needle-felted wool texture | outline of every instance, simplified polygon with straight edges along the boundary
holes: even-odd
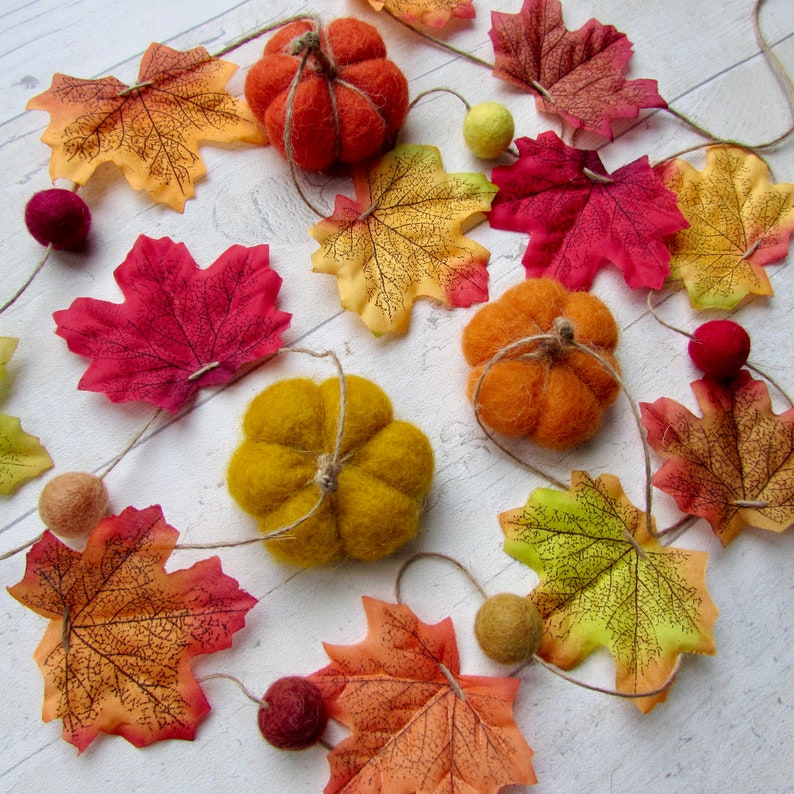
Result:
[[[619,384],[610,372],[593,356],[568,344],[560,328],[572,329],[573,341],[587,347],[618,371],[618,366],[613,354],[618,338],[617,326],[609,310],[602,301],[587,292],[569,292],[559,283],[551,279],[528,279],[507,291],[502,297],[479,310],[463,332],[462,345],[465,358],[472,367],[468,380],[468,397],[476,397],[482,422],[495,431],[514,436],[526,435],[537,443],[550,448],[567,448],[588,440],[599,428],[604,410],[619,394]],[[521,340],[541,335],[550,337],[505,349]]]
[[[408,84],[401,70],[386,58],[386,46],[374,26],[352,18],[340,18],[321,29],[309,20],[293,23],[281,29],[265,45],[263,56],[248,72],[245,84],[246,99],[255,116],[264,124],[269,140],[282,155],[291,157],[295,164],[307,170],[324,170],[336,162],[355,163],[368,159],[392,144],[408,113]],[[285,130],[288,121],[290,127],[288,152]]]
[[[431,485],[434,464],[431,443],[415,425],[393,419],[392,406],[386,394],[372,382],[356,376],[347,376],[344,432],[338,458],[334,460],[340,405],[340,380],[331,379],[319,385],[308,379],[294,379],[277,382],[256,396],[242,421],[245,439],[232,456],[227,477],[230,492],[243,509],[257,517],[261,532],[268,534],[289,526],[313,511],[323,494],[323,501],[310,517],[288,532],[264,542],[275,558],[302,566],[329,564],[347,558],[377,560],[399,549],[416,535],[423,500]]]

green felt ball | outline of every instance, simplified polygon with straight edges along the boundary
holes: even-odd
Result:
[[[463,128],[464,139],[469,150],[477,157],[485,159],[491,159],[496,157],[508,148],[512,141],[514,132],[514,121],[511,113],[503,104],[488,101],[474,105],[468,112],[465,118]]]
[[[474,629],[477,640],[484,653],[490,658],[503,664],[515,664],[523,662],[533,656],[539,646],[543,629],[543,621],[536,607],[528,598],[509,593],[501,593],[487,599],[477,612]]]

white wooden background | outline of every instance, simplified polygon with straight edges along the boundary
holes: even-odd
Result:
[[[20,337],[0,409],[21,419],[25,429],[41,438],[56,462],[55,470],[0,501],[0,553],[41,531],[35,508],[41,486],[53,472],[100,469],[118,453],[153,412],[146,404],[115,405],[102,395],[75,389],[87,361],[69,353],[50,316],[79,296],[120,300],[112,275],[139,233],[185,242],[201,266],[209,266],[230,244],[270,244],[272,265],[284,279],[280,306],[295,315],[286,342],[337,351],[346,370],[376,380],[392,398],[397,416],[414,422],[431,437],[438,468],[420,536],[409,550],[382,562],[300,571],[277,565],[260,546],[222,551],[224,569],[260,600],[230,650],[196,660],[196,673],[231,672],[259,694],[280,675],[310,673],[327,663],[320,643],[355,644],[365,633],[361,594],[392,600],[395,572],[417,550],[448,552],[470,568],[489,592],[530,592],[536,576],[503,553],[496,513],[521,505],[542,481],[525,473],[483,438],[463,394],[466,370],[459,348],[460,333],[474,311],[418,303],[406,337],[376,339],[355,315],[340,310],[334,278],[310,273],[312,215],[289,184],[285,162],[270,148],[203,146],[209,173],[182,216],[132,191],[113,167],[102,167],[82,193],[95,217],[89,254],[55,254],[24,297],[0,319],[0,335]],[[539,792],[790,791],[793,729],[794,537],[748,530],[724,552],[701,521],[678,544],[712,553],[707,582],[722,613],[715,626],[718,654],[686,659],[667,703],[643,717],[632,703],[584,691],[537,667],[525,671],[515,710],[517,721],[534,750]],[[438,85],[458,89],[472,102],[499,99],[515,112],[518,134],[535,136],[558,122],[537,116],[532,98],[489,76],[484,69],[431,46],[361,0],[243,2],[229,0],[4,0],[0,14],[0,239],[0,301],[22,281],[43,252],[23,228],[23,206],[33,192],[48,187],[48,148],[38,140],[49,117],[23,109],[28,98],[48,87],[54,71],[82,77],[113,75],[132,84],[141,54],[153,39],[183,49],[203,43],[211,52],[270,21],[312,10],[329,18],[353,14],[376,24],[410,82],[411,95]],[[139,751],[120,738],[101,736],[81,758],[60,736],[61,724],[41,722],[42,681],[32,656],[46,622],[0,592],[0,791],[62,791],[320,792],[329,774],[323,748],[284,754],[263,743],[256,725],[256,708],[229,682],[212,680],[204,686],[213,708],[193,743],[166,741]],[[715,132],[748,141],[770,140],[791,120],[778,85],[760,57],[751,24],[752,0],[667,0],[566,0],[563,13],[570,29],[593,17],[626,33],[636,46],[629,76],[655,78],[668,102]],[[226,390],[204,391],[189,413],[173,424],[160,424],[107,478],[114,511],[159,503],[186,543],[247,537],[254,524],[234,506],[223,483],[227,460],[239,440],[239,420],[249,400],[267,385],[287,375],[332,376],[327,363],[293,355],[268,364]],[[644,310],[645,294],[630,292],[615,271],[601,272],[593,288],[616,313],[622,333],[619,355],[629,388],[640,401],[668,395],[695,409],[688,383],[696,377],[683,338],[659,326]],[[465,673],[503,675],[476,647],[471,626],[480,598],[456,570],[429,560],[412,569],[405,580],[405,598],[427,623],[453,616]],[[639,438],[626,402],[620,400],[593,443],[561,454],[547,454],[527,445],[521,451],[564,481],[574,469],[617,474],[635,504],[643,504],[643,468]],[[794,390],[791,265],[784,263],[768,267],[777,295],[747,302],[735,315],[753,335],[752,360]],[[490,169],[463,148],[457,99],[435,94],[411,113],[400,140],[437,145],[449,172]],[[697,140],[665,113],[652,113],[601,152],[610,170],[647,153],[654,162]],[[492,297],[521,280],[525,236],[481,226],[469,234],[491,250],[490,286]],[[491,60],[489,9],[517,13],[520,0],[476,1],[477,20],[451,24],[442,34],[452,43]],[[791,0],[766,0],[761,23],[779,58],[794,73],[794,11]],[[701,321],[678,292],[659,309],[670,322],[691,330]],[[314,203],[330,210],[335,192],[350,192],[348,182],[307,177]],[[594,683],[610,685],[614,668],[604,652],[576,672]],[[768,156],[779,181],[794,181],[793,141]],[[226,56],[242,68],[229,87],[240,95],[244,70],[258,58],[260,41]],[[5,588],[22,578],[24,555],[0,562],[0,582]],[[661,526],[679,514],[658,491],[656,503]],[[208,553],[176,552],[171,566],[184,567]],[[338,726],[328,734],[332,742],[345,735]]]

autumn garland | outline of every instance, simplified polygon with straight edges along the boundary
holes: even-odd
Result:
[[[427,631],[430,627],[423,627],[409,610],[403,610],[365,600],[365,608],[370,619],[370,633],[360,649],[360,655],[366,656],[377,645],[383,642],[380,632],[380,621],[372,616],[386,610],[389,614],[389,620],[405,626],[406,631],[422,639],[418,640],[420,649],[425,652],[437,642],[432,633]],[[755,414],[752,424],[757,423],[759,417],[767,409],[764,398],[756,385],[751,385],[747,375],[733,374],[728,382],[713,382],[705,380],[700,392],[703,398],[704,407],[709,401],[715,404],[722,403],[726,400],[760,405],[759,411]],[[633,509],[625,503],[618,486],[605,477],[597,481],[588,480],[587,475],[581,472],[579,478],[575,474],[572,486],[572,491],[582,487],[586,498],[594,498],[598,495],[615,505],[620,505],[620,510],[632,514]],[[431,680],[442,686],[449,687],[449,697],[465,700],[466,692],[465,677],[460,676],[454,656],[443,656],[445,660],[440,670],[436,667],[429,671],[425,680]],[[323,686],[330,687],[327,692],[336,691],[338,679],[357,674],[355,670],[345,669],[349,654],[343,653],[332,653],[332,665],[313,677]],[[506,523],[519,527],[525,527],[533,523],[532,515],[536,513],[543,513],[545,509],[543,494],[534,494],[524,511],[511,513],[509,518],[505,519]],[[61,642],[62,649],[68,652],[70,644],[68,637],[74,632],[80,630],[79,624],[75,622],[73,614],[52,615],[54,621],[65,632]],[[582,172],[591,182],[608,186],[614,185],[620,181],[613,175],[608,175],[588,166],[582,167]],[[736,505],[737,509],[731,521],[738,515],[742,521],[747,519],[747,513],[741,510],[756,510],[751,519],[757,521],[758,510],[766,511],[771,503],[756,499],[757,503]],[[513,736],[509,741],[513,743],[508,754],[524,759],[523,763],[528,762],[529,749],[520,737]],[[530,769],[525,766],[511,770],[509,782],[530,782],[534,776]],[[759,238],[742,253],[742,259],[751,259],[757,250],[765,248],[764,238]],[[355,731],[348,743],[363,742],[363,732],[360,725],[354,721],[350,727]],[[539,91],[543,84],[539,83],[533,87],[539,92],[543,100],[547,102],[552,101],[552,94],[546,89]],[[144,78],[140,83],[125,90],[126,94],[142,91],[148,84]],[[339,780],[344,773],[332,756],[332,775]],[[747,148],[767,148],[778,144],[793,131],[789,130],[786,134],[767,144],[763,144],[759,147],[744,147]],[[689,422],[688,417],[681,419],[670,419],[663,425],[666,427]],[[632,540],[630,544],[635,547],[635,553],[631,557],[633,563],[638,564],[643,557],[636,549],[637,543]],[[536,11],[540,5],[554,6],[553,3],[541,4],[526,0],[525,10],[529,7]],[[357,218],[361,220],[361,216],[373,212],[368,208],[376,207],[374,200]],[[691,649],[702,652],[708,652],[706,644],[695,645]],[[541,586],[537,594],[537,599],[542,600],[548,597]],[[141,738],[132,732],[126,737],[135,743]],[[786,522],[790,523],[791,518],[784,518],[779,522],[781,526],[776,531],[785,528]],[[493,742],[499,744],[508,741],[503,735]],[[780,202],[782,209],[786,206],[787,197],[783,195]],[[645,556],[656,554],[656,550],[650,551],[642,550]],[[653,445],[654,433],[649,427],[649,436]],[[650,527],[650,509],[645,516]],[[529,564],[534,557],[531,553],[526,558]],[[745,393],[749,388],[754,393],[745,397]],[[474,758],[472,764],[479,764],[480,758]],[[714,158],[721,157],[721,152],[717,150]],[[675,550],[672,554],[679,555],[681,550]],[[733,536],[727,536],[723,542],[727,542]],[[756,7],[756,14],[761,4],[760,1]],[[547,656],[552,655],[554,651],[547,651]],[[778,251],[780,247],[779,239],[776,243]],[[758,170],[755,164],[748,167]],[[664,449],[663,453],[668,454],[670,449]],[[768,48],[764,46],[764,50],[768,55]],[[514,537],[511,542],[516,542],[518,538]],[[630,523],[630,519],[626,519],[626,524]],[[745,296],[740,295],[737,301]],[[782,220],[780,226],[785,227]],[[784,420],[788,422],[788,414]],[[42,554],[45,547],[41,546]],[[570,660],[564,660],[565,665]],[[737,411],[736,416],[742,415]],[[655,442],[660,443],[658,437]],[[728,152],[729,157],[734,156]],[[22,587],[22,583],[16,587]]]

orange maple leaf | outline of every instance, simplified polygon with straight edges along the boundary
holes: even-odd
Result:
[[[51,117],[50,124],[41,139],[53,149],[50,165],[51,179],[68,178],[81,185],[86,183],[98,166],[105,162],[113,162],[120,168],[133,188],[147,191],[153,199],[182,212],[186,200],[194,195],[194,182],[207,173],[197,148],[201,141],[230,142],[240,140],[255,143],[263,143],[263,133],[245,104],[228,93],[224,87],[238,66],[212,57],[203,46],[182,52],[153,42],[143,56],[136,85],[128,86],[112,76],[87,80],[55,73],[50,89],[29,100],[26,108],[48,111]]]
[[[451,17],[466,18],[475,18],[475,11],[472,0],[369,0],[370,5],[379,12],[384,8],[390,13],[411,23],[418,21],[430,27],[441,28],[448,22]]]
[[[211,709],[189,666],[191,657],[230,647],[232,634],[244,625],[245,615],[257,600],[239,588],[236,581],[222,572],[218,557],[201,561],[187,569],[166,573],[163,569],[180,533],[165,523],[159,505],[139,511],[129,507],[120,515],[105,519],[92,531],[82,554],[70,549],[48,532],[29,551],[24,579],[8,589],[13,598],[51,621],[34,655],[45,679],[43,720],[63,719],[63,737],[82,752],[100,731],[120,735],[138,747],[166,738],[193,739],[196,725]]]
[[[369,630],[365,640],[353,646],[324,646],[333,663],[309,677],[322,691],[331,716],[352,728],[353,734],[334,747],[329,757],[332,773],[324,794],[342,791],[426,794],[447,791],[488,794],[510,783],[529,784],[537,782],[531,764],[532,752],[512,719],[512,705],[520,680],[459,675],[459,660],[452,621],[448,618],[433,626],[421,622],[408,607],[363,597]]]
[[[736,377],[727,381],[706,377],[691,384],[704,416],[699,418],[674,400],[662,397],[653,403],[641,403],[640,408],[649,443],[666,461],[652,479],[654,485],[672,496],[682,511],[705,518],[725,547],[748,525],[781,533],[794,523],[794,408],[778,415],[774,413],[766,383],[753,379],[748,370],[741,370]]]
[[[675,159],[656,168],[667,188],[677,194],[679,208],[691,226],[667,238],[666,242],[671,254],[670,280],[683,280],[693,307],[731,309],[749,294],[772,296],[773,290],[763,266],[784,258],[788,252],[790,236],[794,226],[794,184],[770,184],[768,167],[760,158],[737,147],[723,145],[708,147],[705,169],[698,171],[683,160]]]

